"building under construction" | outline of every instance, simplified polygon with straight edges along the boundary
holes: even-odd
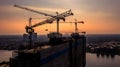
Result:
[[[86,48],[85,50],[86,46],[86,37],[83,35],[79,35],[77,38],[71,37],[68,39],[67,40],[67,41],[60,44],[53,45],[53,46],[51,45],[47,45],[39,47],[32,49],[17,51],[15,51],[13,52],[13,56],[10,60],[10,67],[85,67],[86,61],[86,50],[85,52]]]
[[[14,57],[10,58],[10,67],[85,67],[86,63],[86,38],[84,34],[79,34],[77,30],[78,30],[77,27],[77,21],[75,21],[75,31],[76,32],[72,33],[70,37],[63,37],[61,33],[59,31],[59,20],[61,20],[61,19],[65,21],[65,17],[67,17],[73,15],[72,11],[70,10],[60,14],[59,15],[57,11],[57,15],[55,16],[48,14],[40,12],[24,7],[19,6],[17,5],[13,5],[16,7],[26,10],[41,14],[46,16],[50,16],[51,18],[48,19],[38,23],[34,25],[31,25],[31,17],[29,20],[29,25],[25,27],[26,31],[26,32],[28,35],[29,43],[29,47],[27,48],[21,49],[13,52],[13,56]],[[49,41],[47,42],[49,43],[44,44],[40,43],[40,45],[36,47],[33,47],[33,42],[32,44],[33,38],[32,40],[32,35],[34,32],[34,27],[36,27],[47,23],[51,23],[56,20],[57,22],[57,32],[52,33],[48,34]],[[84,22],[79,22],[82,23]]]

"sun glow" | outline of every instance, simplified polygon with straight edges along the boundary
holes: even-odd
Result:
[[[32,2],[31,1],[29,5],[21,5],[35,10],[47,13],[52,15],[56,15],[56,11],[57,12],[61,13],[66,11],[70,9],[71,9],[74,14],[74,16],[70,16],[66,18],[66,22],[62,23],[60,23],[60,32],[65,33],[74,32],[74,24],[66,23],[69,22],[74,22],[74,19],[77,19],[79,21],[83,21],[86,23],[84,24],[78,24],[78,26],[79,32],[84,31],[85,31],[89,34],[105,34],[107,33],[118,34],[120,33],[119,28],[120,23],[117,22],[120,22],[119,17],[118,15],[117,17],[117,12],[118,11],[114,12],[115,10],[111,12],[109,8],[108,8],[109,10],[108,12],[106,9],[100,8],[99,9],[97,8],[101,6],[100,5],[92,6],[95,4],[91,4],[86,1],[79,0],[64,0],[56,1],[58,0],[54,0],[46,3],[48,3],[50,4],[45,5],[41,4],[38,6],[34,6],[32,5],[37,5]],[[21,34],[25,33],[25,26],[28,25],[28,20],[30,17],[35,18],[43,18],[45,19],[40,19],[38,20],[34,19],[32,20],[32,24],[35,24],[42,21],[47,19],[48,17],[28,11],[24,10],[14,7],[13,8],[13,3],[12,5],[8,5],[0,6],[1,10],[0,11],[0,34]],[[49,32],[55,32],[56,30],[56,21],[52,24],[46,24],[35,28],[35,32],[37,32],[39,34],[45,34]],[[48,29],[48,31],[45,31],[45,29]],[[27,3],[29,2],[24,1]],[[64,21],[59,21],[62,22]],[[17,3],[16,1],[15,3]],[[110,6],[106,6],[108,7]],[[44,3],[45,4],[46,2]],[[47,6],[48,5],[50,6]]]

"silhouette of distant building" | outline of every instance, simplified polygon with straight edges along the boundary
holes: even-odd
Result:
[[[23,39],[25,42],[29,41],[29,34],[23,34]],[[31,36],[32,40],[32,41],[36,41],[37,39],[37,33],[32,33],[32,38]]]

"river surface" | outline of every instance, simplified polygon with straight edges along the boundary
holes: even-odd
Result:
[[[12,57],[12,51],[2,50],[0,50],[0,62],[5,61],[9,61],[9,58]]]
[[[87,53],[86,56],[86,67],[120,67],[120,56],[116,55],[113,57],[114,56],[110,56],[106,55],[108,56],[104,55],[98,57],[96,54]]]
[[[87,53],[86,56],[86,67],[120,67],[120,56],[116,55],[114,57],[108,56],[99,56],[99,57],[95,54]],[[0,50],[0,62],[5,61],[9,61],[9,58],[12,57],[12,51]]]

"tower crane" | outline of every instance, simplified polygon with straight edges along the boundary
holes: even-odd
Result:
[[[52,36],[56,38],[56,36],[62,35],[60,34],[59,33],[59,20],[63,19],[61,20],[65,21],[65,17],[67,17],[73,15],[72,11],[71,10],[71,9],[67,11],[60,14],[59,15],[57,11],[56,13],[57,15],[56,16],[54,15],[49,14],[42,12],[41,12],[28,8],[17,5],[14,5],[14,7],[20,8],[26,10],[36,13],[46,16],[48,16],[52,17],[41,22],[39,22],[36,24],[32,25],[30,24],[32,19],[30,17],[29,22],[29,26],[26,26],[25,28],[27,33],[31,34],[30,35],[31,37],[31,35],[34,31],[34,29],[32,28],[34,28],[41,25],[48,23],[54,23],[52,22],[56,20],[57,22],[57,33],[52,35],[53,34],[48,35],[48,37],[51,38],[51,35]],[[56,34],[57,34],[58,35],[56,35]],[[50,36],[50,37],[49,37],[49,36]]]
[[[77,21],[77,19],[75,19],[75,22],[73,22],[75,25],[75,33],[79,33],[78,32],[77,24],[80,23],[84,24],[84,21]]]
[[[84,21],[77,21],[77,19],[75,19],[75,22],[71,22],[69,23],[74,23],[75,25],[75,32],[71,34],[72,37],[76,37],[79,36],[78,27],[77,29],[77,24],[80,23],[84,24]]]
[[[43,21],[31,26],[27,26],[26,29],[31,29],[38,26],[43,25],[41,24],[51,23],[56,20],[57,20],[57,33],[59,33],[59,20],[63,19],[61,20],[65,21],[65,17],[67,17],[73,15],[72,11],[71,10],[71,9],[67,11],[60,14],[59,15],[57,11],[56,13],[57,15],[56,16],[49,14],[41,12],[28,8],[17,5],[14,5],[14,7],[20,8],[26,10],[40,14],[45,16],[49,16],[52,17],[48,19]]]

